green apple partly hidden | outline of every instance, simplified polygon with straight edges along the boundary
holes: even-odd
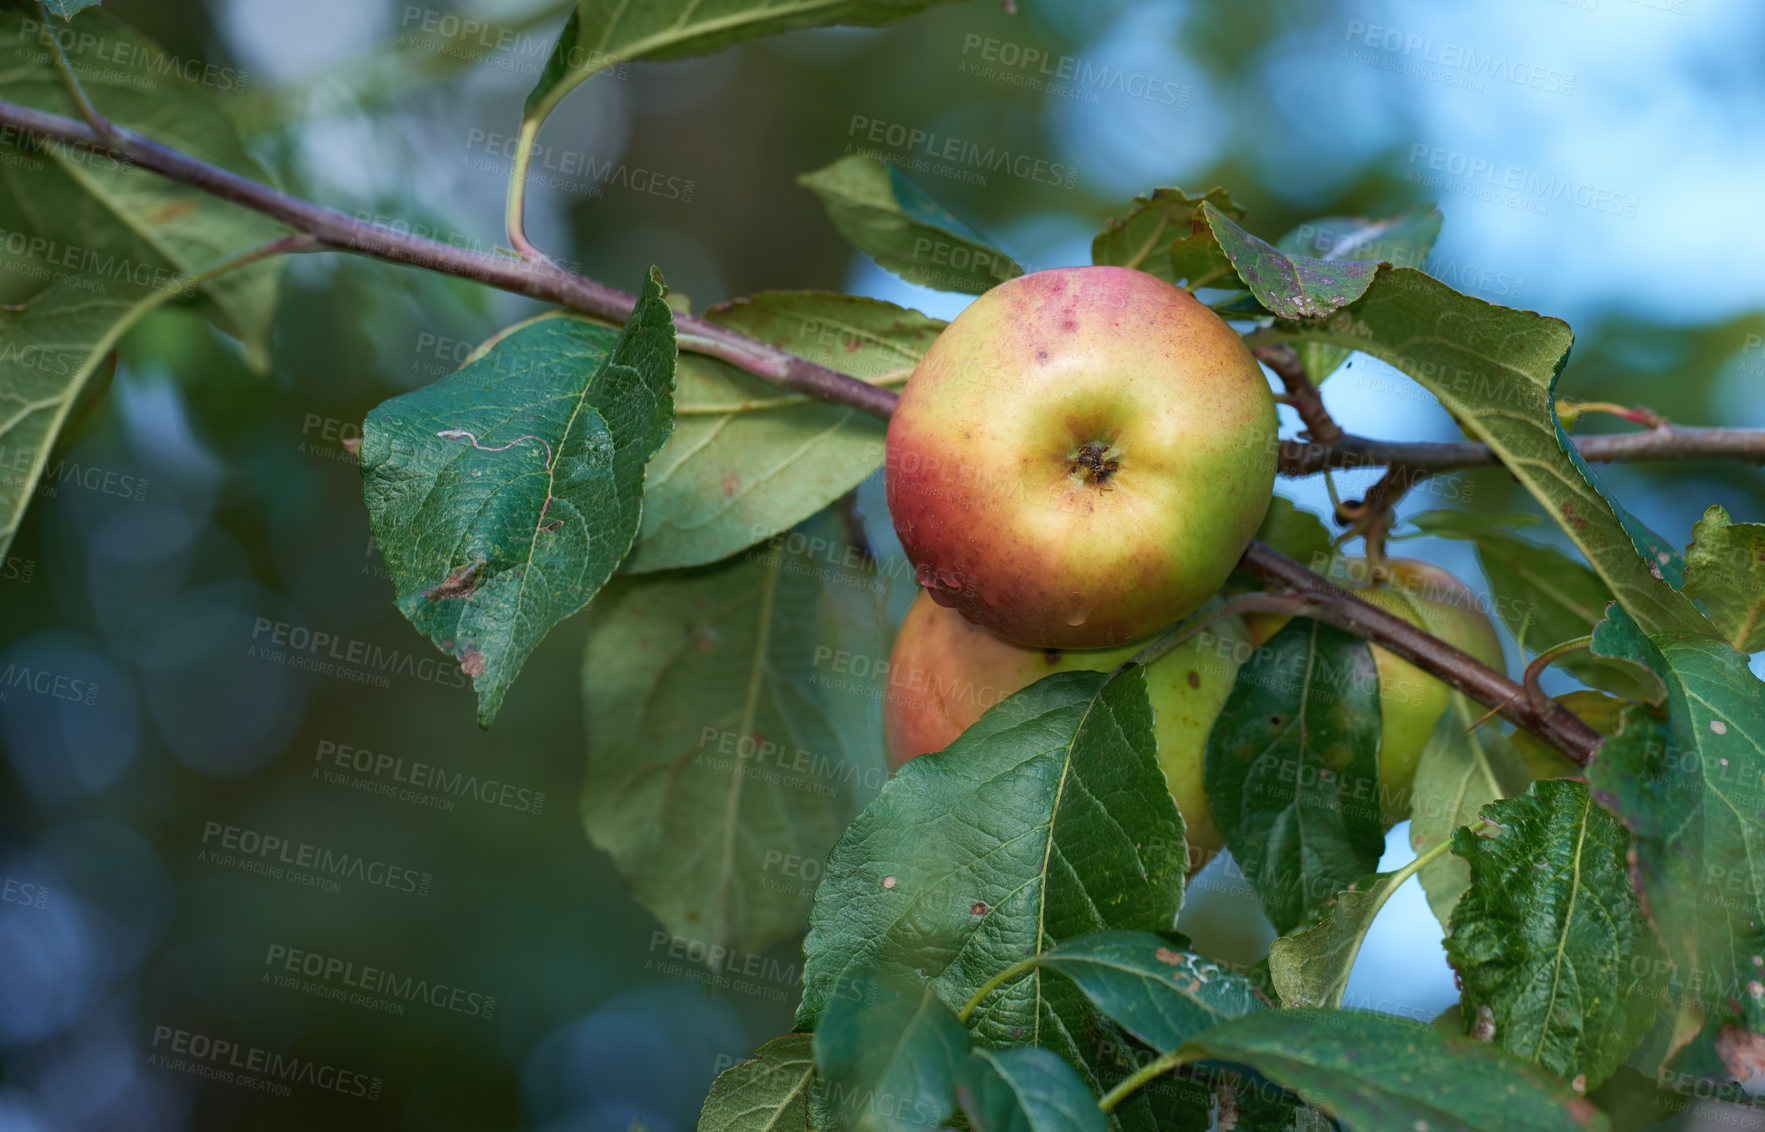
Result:
[[[1276,471],[1276,411],[1268,382],[1239,336],[1186,290],[1139,271],[1101,266],[1047,270],[1015,278],[981,295],[939,335],[908,381],[887,430],[885,483],[890,516],[919,581],[936,600],[1009,641],[1035,648],[1096,648],[1140,639],[1197,609],[1223,583],[1266,513]]]
[[[923,590],[911,607],[897,637],[890,662],[885,710],[887,752],[893,768],[920,754],[944,749],[994,704],[1048,675],[1062,671],[1111,669],[1132,655],[1136,647],[1069,651],[1030,649],[1010,644],[933,601]],[[1149,697],[1154,711],[1158,758],[1172,795],[1185,820],[1191,864],[1208,861],[1224,842],[1208,808],[1204,784],[1203,759],[1207,736],[1234,683],[1238,666],[1252,651],[1247,632],[1238,618],[1226,617],[1188,639],[1146,669]]]
[[[1497,670],[1506,672],[1500,639],[1473,591],[1449,572],[1424,561],[1388,558],[1376,569],[1363,559],[1334,559],[1326,573],[1330,579],[1355,591],[1360,598],[1410,622]],[[1380,801],[1387,826],[1408,816],[1410,789],[1421,753],[1450,702],[1450,689],[1440,681],[1380,646],[1370,646],[1378,679],[1381,720],[1379,757]],[[1287,621],[1286,617],[1253,613],[1245,618],[1251,637],[1260,646]]]

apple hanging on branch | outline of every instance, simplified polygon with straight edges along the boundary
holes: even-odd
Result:
[[[1009,641],[1031,648],[1099,648],[1141,639],[1200,607],[1224,582],[1265,516],[1277,470],[1275,399],[1253,356],[1236,333],[1186,290],[1136,270],[1095,266],[1047,270],[1009,280],[980,296],[941,334],[915,369],[889,423],[885,479],[889,509],[904,549],[931,598]]]

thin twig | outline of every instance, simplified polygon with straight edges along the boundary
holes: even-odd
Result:
[[[1283,345],[1257,347],[1254,352],[1257,358],[1270,368],[1282,382],[1287,392],[1284,400],[1294,408],[1305,425],[1310,440],[1321,445],[1333,445],[1343,437],[1343,431],[1325,408],[1319,391],[1306,372],[1293,346]]]
[[[328,247],[435,270],[550,302],[615,323],[628,318],[636,302],[634,295],[554,267],[452,246],[363,221],[278,191],[118,127],[106,141],[87,123],[0,101],[0,122],[41,139],[108,154],[280,220]],[[783,388],[844,404],[884,418],[891,412],[897,395],[695,316],[675,314],[681,347],[719,358]]]
[[[87,94],[58,38],[54,35],[54,26],[43,0],[37,0],[36,7],[40,22],[39,40],[48,43],[53,53],[58,71],[64,86],[82,116],[99,138],[108,139],[114,137],[115,127],[99,113]]]

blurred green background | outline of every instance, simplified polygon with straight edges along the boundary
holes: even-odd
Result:
[[[15,686],[0,693],[0,1129],[303,1128],[685,1130],[715,1074],[791,1023],[798,947],[787,940],[729,985],[710,989],[581,832],[584,730],[577,679],[585,619],[568,621],[534,654],[489,734],[474,726],[472,696],[402,617],[371,543],[349,440],[374,404],[450,372],[483,337],[539,308],[530,301],[408,269],[330,254],[295,258],[285,272],[271,373],[252,375],[234,344],[191,311],[162,310],[128,336],[108,395],[63,439],[60,481],[40,492],[0,574],[0,667],[54,672],[96,690],[76,701]],[[902,284],[851,252],[794,177],[865,143],[872,123],[933,131],[1071,168],[1070,184],[983,170],[914,179],[1032,268],[1083,262],[1102,219],[1154,185],[1227,186],[1266,238],[1319,214],[1381,215],[1438,198],[1447,224],[1426,269],[1481,298],[1564,316],[1579,334],[1561,393],[1650,406],[1676,421],[1765,427],[1765,235],[1756,218],[1765,169],[1765,8],[1743,0],[1507,0],[1422,7],[1386,0],[1199,3],[1020,0],[1018,14],[975,0],[881,31],[804,32],[684,63],[631,65],[593,79],[546,126],[528,233],[562,262],[630,290],[653,262],[697,307],[769,287],[853,289],[949,318],[964,301]],[[109,0],[103,6],[178,54],[236,70],[240,82],[216,93],[285,188],[334,207],[485,250],[500,243],[506,144],[565,8],[391,0]],[[1431,1017],[1455,998],[1432,917],[1410,890],[1379,920],[1347,1003]],[[1611,469],[1608,481],[1631,510],[1678,545],[1711,502],[1748,521],[1765,516],[1765,480],[1756,468],[1689,462]],[[327,893],[207,860],[234,829],[377,859],[429,878],[426,895],[350,881]],[[307,1086],[278,1097],[162,1067],[152,1057],[201,1038],[306,1057],[378,1081],[373,1099]],[[1395,373],[1359,358],[1326,385],[1327,402],[1352,432],[1418,439],[1455,435],[1439,405]],[[426,980],[451,992],[395,1012],[278,986],[295,952]],[[1268,929],[1225,867],[1194,888],[1182,925],[1219,958],[1255,959]],[[338,759],[429,764],[497,783],[492,801],[450,796],[451,809],[327,780]],[[260,652],[297,628],[406,653],[428,664],[367,682],[308,672]],[[1403,508],[1532,509],[1496,469],[1444,481]],[[1403,548],[1483,584],[1466,546],[1423,539]],[[892,542],[874,480],[860,493],[880,549]],[[1064,59],[1102,81],[1050,84],[1037,76]],[[1277,489],[1323,512],[1321,480]],[[39,285],[16,272],[0,280],[12,301]],[[1398,826],[1387,866],[1407,855]],[[1351,497],[1373,474],[1339,479]]]

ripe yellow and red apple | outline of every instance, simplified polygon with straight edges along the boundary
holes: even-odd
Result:
[[[981,296],[945,329],[915,369],[891,418],[886,445],[886,492],[895,528],[923,586],[938,601],[1009,641],[1034,648],[1093,648],[1120,645],[1146,636],[1196,609],[1222,585],[1267,511],[1276,468],[1276,409],[1266,379],[1238,335],[1187,291],[1142,272],[1112,266],[1046,270],[1012,279]]]

